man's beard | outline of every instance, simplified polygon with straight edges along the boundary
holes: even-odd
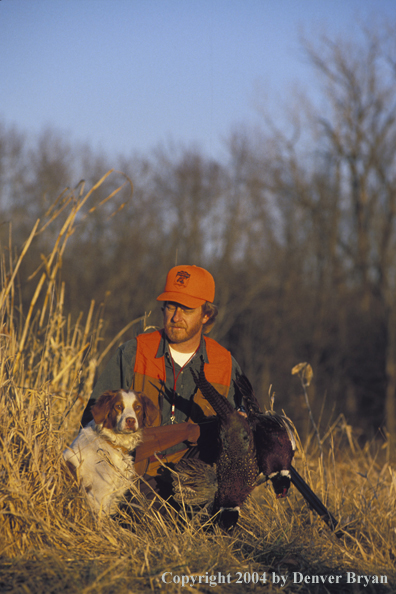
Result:
[[[186,328],[186,326],[181,326],[178,324],[174,324],[170,323],[166,325],[164,329],[170,343],[176,344],[180,344],[186,342],[192,338],[197,334],[200,334],[202,329],[202,324],[201,319],[197,321],[198,322],[189,328]]]

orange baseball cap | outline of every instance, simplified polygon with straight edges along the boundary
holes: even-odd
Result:
[[[215,283],[212,275],[205,269],[192,265],[181,265],[175,267],[170,270],[167,276],[164,292],[157,297],[157,301],[171,301],[185,306],[191,308],[196,308],[202,305],[207,301],[211,303],[214,301],[215,293]]]

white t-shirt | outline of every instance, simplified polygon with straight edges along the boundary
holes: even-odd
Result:
[[[173,359],[180,367],[182,367],[192,358],[195,353],[195,351],[194,351],[190,353],[184,353],[176,351],[169,345],[170,352]]]

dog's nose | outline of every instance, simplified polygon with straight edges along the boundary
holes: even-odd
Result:
[[[129,429],[133,429],[135,427],[136,423],[136,419],[132,417],[127,417],[125,420],[126,427]]]

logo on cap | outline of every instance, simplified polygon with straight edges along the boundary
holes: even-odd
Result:
[[[174,283],[177,286],[182,288],[186,288],[190,277],[191,275],[187,272],[182,270],[177,273]]]

